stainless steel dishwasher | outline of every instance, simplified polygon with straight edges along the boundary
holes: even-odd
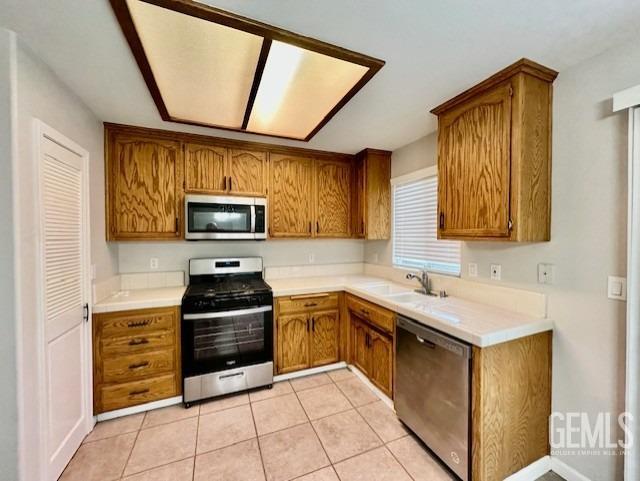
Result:
[[[464,481],[468,481],[470,477],[470,375],[471,349],[469,345],[427,327],[412,320],[399,316],[397,320],[396,339],[396,364],[395,409],[400,419],[458,476]]]

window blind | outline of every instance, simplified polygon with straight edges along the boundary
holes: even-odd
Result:
[[[460,242],[456,241],[437,240],[437,175],[394,185],[393,195],[393,261],[396,266],[424,269],[435,272],[456,275],[460,275]]]

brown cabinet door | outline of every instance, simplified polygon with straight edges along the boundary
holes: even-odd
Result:
[[[236,149],[230,149],[229,174],[229,193],[242,195],[257,196],[264,196],[267,192],[268,170],[267,157],[267,153],[263,151],[256,151]]]
[[[301,314],[282,315],[278,316],[277,327],[277,361],[278,373],[282,374],[303,369],[308,368],[310,364],[309,359],[309,338],[310,320],[307,313],[299,313]]]
[[[109,240],[146,239],[172,239],[179,238],[181,234],[182,202],[182,159],[180,142],[151,137],[147,138],[113,133],[108,148],[108,181],[109,204],[108,208]]]
[[[368,151],[366,160],[365,171],[365,190],[366,192],[364,202],[366,202],[365,211],[365,233],[366,239],[379,240],[390,238],[391,226],[391,196],[390,189],[391,167],[391,156],[387,153],[372,152]]]
[[[371,367],[369,375],[371,382],[384,392],[387,396],[392,397],[393,350],[393,345],[390,338],[375,331],[376,330],[370,329],[369,334],[370,365]]]
[[[333,363],[339,360],[339,310],[332,310],[330,311],[318,311],[310,313],[312,329],[310,343],[311,349],[311,367]]]
[[[312,237],[312,175],[313,168],[312,159],[278,154],[270,154],[270,160],[269,219],[270,237]]]
[[[316,196],[315,208],[316,216],[315,233],[317,237],[350,237],[350,225],[351,167],[350,163],[338,161],[320,160],[316,162],[315,178],[316,182]]]
[[[366,202],[365,177],[365,160],[360,157],[355,160],[353,171],[353,183],[352,206],[352,229],[354,237],[363,238],[366,236],[365,223],[366,214],[365,210]]]
[[[352,347],[351,351],[352,363],[362,372],[366,375],[370,375],[371,365],[371,360],[368,346],[369,342],[369,328],[355,317],[351,316],[351,333]]]
[[[509,236],[511,140],[511,99],[512,91],[510,83],[505,83],[442,115],[439,120],[439,196],[439,236],[444,237],[505,237]]]
[[[191,193],[214,194],[224,194],[227,189],[227,178],[226,176],[228,151],[226,147],[219,147],[210,145],[187,143],[184,148],[185,154],[185,191]]]

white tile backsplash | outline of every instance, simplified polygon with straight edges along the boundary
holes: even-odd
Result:
[[[303,277],[335,276],[346,275],[355,275],[364,273],[364,264],[357,262],[355,263],[332,264],[295,265],[291,266],[269,267],[265,268],[265,279],[279,279]]]
[[[98,302],[120,291],[154,288],[175,287],[185,286],[185,275],[183,271],[171,271],[169,272],[137,273],[132,273],[122,274],[94,284],[93,287],[93,303]]]

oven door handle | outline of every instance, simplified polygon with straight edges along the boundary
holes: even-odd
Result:
[[[225,311],[208,313],[188,314],[184,314],[183,317],[184,320],[196,320],[211,319],[228,317],[246,315],[264,312],[272,311],[272,306],[261,306],[261,307],[229,311]]]

